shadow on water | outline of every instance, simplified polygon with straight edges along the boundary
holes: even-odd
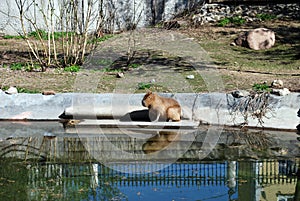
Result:
[[[178,131],[170,129],[159,130],[153,129],[127,128],[129,135],[115,128],[102,129],[104,135],[100,135],[91,131],[80,136],[71,129],[64,129],[62,125],[55,122],[46,122],[23,124],[8,122],[0,122],[0,158],[0,195],[3,200],[137,200],[239,200],[247,201],[270,200],[299,200],[299,148],[297,140],[297,134],[289,132],[271,131],[258,131],[224,130],[221,134],[216,145],[204,159],[198,156],[203,147],[208,128],[204,127],[191,130],[182,130]],[[140,154],[139,160],[133,160],[116,153],[107,146],[108,141],[128,153]],[[187,139],[193,139],[188,148],[176,162],[166,165],[167,161],[186,146]],[[161,153],[168,148],[161,159],[156,161],[143,160],[144,156]],[[96,149],[99,154],[104,153],[103,157],[109,153],[109,160],[105,157],[105,164],[111,164],[107,166],[102,164],[101,157],[95,160],[92,154]],[[138,174],[132,173],[133,168],[143,170]],[[189,138],[185,136],[194,136]]]

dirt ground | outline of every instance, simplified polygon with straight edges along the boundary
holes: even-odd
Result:
[[[213,25],[206,25],[195,28],[182,28],[175,30],[188,35],[196,39],[212,57],[218,67],[219,71],[222,75],[226,91],[238,89],[250,89],[254,83],[260,83],[265,82],[270,83],[275,79],[283,79],[284,86],[295,92],[300,92],[300,38],[299,34],[300,28],[300,21],[277,21],[275,22],[267,22],[263,24],[256,25],[254,24],[235,27],[234,26],[220,27]],[[228,61],[226,64],[222,63],[223,57],[218,58],[216,54],[219,50],[218,46],[210,48],[208,42],[215,41],[225,50],[230,49],[229,43],[242,31],[262,26],[276,30],[276,39],[279,44],[286,44],[290,47],[289,51],[294,51],[298,57],[294,58],[292,67],[284,70],[285,62],[289,62],[289,57],[284,61],[280,69],[270,70],[266,68],[257,70],[249,67],[237,68],[235,67],[234,54],[232,61]],[[12,70],[9,66],[15,63],[24,63],[29,62],[29,54],[26,42],[21,39],[5,39],[1,36],[0,41],[0,86],[2,90],[10,86],[16,86],[20,88],[24,88],[32,92],[40,92],[46,90],[54,90],[57,92],[74,92],[74,82],[76,78],[76,73],[65,72],[61,69],[50,68],[45,72],[28,72],[25,70]],[[102,93],[113,92],[113,82],[115,82],[115,75],[111,73],[95,72],[96,74],[99,73],[99,76],[107,76],[97,92]],[[267,60],[264,62],[268,63],[271,62]],[[243,49],[237,49],[238,51]]]

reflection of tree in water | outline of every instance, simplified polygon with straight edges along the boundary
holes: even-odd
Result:
[[[254,149],[261,150],[265,150],[269,148],[272,144],[272,141],[268,135],[262,131],[255,132],[251,132],[237,131],[232,132],[228,131],[232,134],[233,138],[233,140],[229,146],[242,145],[246,145],[250,148],[254,150]]]
[[[110,170],[104,167],[99,165],[100,174],[104,177],[97,177],[97,186],[94,185],[95,180],[90,179],[96,174],[93,170],[93,164],[86,164],[82,163],[74,164],[67,163],[63,164],[49,163],[23,163],[8,161],[1,161],[0,166],[0,181],[1,187],[0,192],[1,196],[1,200],[81,200],[85,200],[90,197],[92,197],[102,200],[126,200],[126,196],[120,192],[117,185],[113,184],[117,181],[122,180],[117,175],[113,176],[108,174]]]
[[[33,161],[62,161],[66,162],[83,161],[89,161],[91,158],[85,149],[80,139],[71,137],[61,138],[51,135],[46,134],[41,137],[25,137],[8,138],[1,144],[0,149],[0,158],[5,158],[14,157],[26,161],[28,160]]]

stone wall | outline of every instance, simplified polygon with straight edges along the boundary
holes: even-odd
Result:
[[[300,19],[300,5],[295,3],[296,4],[284,4],[252,5],[236,5],[214,4],[206,4],[199,8],[196,12],[192,17],[192,20],[195,25],[217,22],[222,19],[232,17],[240,17],[244,19],[248,22],[257,21],[262,20],[257,16],[260,14],[267,14],[274,17],[278,19]]]
[[[161,1],[149,0],[127,0],[123,1],[117,0],[103,0],[101,5],[105,24],[104,27],[106,29],[121,30],[129,28],[135,23],[139,27],[145,27],[161,21],[170,20],[172,17],[186,9],[192,9],[197,3],[205,1],[203,0],[165,0]],[[23,32],[20,23],[19,14],[19,10],[15,0],[8,0],[4,1],[0,1],[0,6],[1,10],[0,15],[0,34],[4,34],[15,35]],[[44,18],[42,15],[34,13],[34,7],[31,0],[23,0],[26,9],[24,9],[27,15],[33,20],[37,20],[37,24],[39,25],[39,29],[46,29]],[[59,16],[60,11],[65,8],[61,3],[65,1],[55,0],[46,1],[40,0],[36,0],[40,8],[45,9],[44,13],[48,16],[50,12],[47,12],[48,2],[52,2],[55,6],[55,14]],[[29,32],[34,30],[31,24],[25,22],[25,29]],[[84,8],[88,8],[86,3],[90,1],[85,0]],[[95,24],[90,24],[91,28],[95,27]],[[96,9],[98,5],[97,5],[92,8]],[[93,13],[97,15],[97,12]]]

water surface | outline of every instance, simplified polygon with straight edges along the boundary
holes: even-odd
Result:
[[[190,130],[155,129],[131,128],[124,129],[112,128],[102,129],[101,134],[93,132],[77,133],[56,122],[2,122],[0,129],[0,194],[1,200],[163,200],[240,200],[244,201],[273,200],[299,200],[299,173],[299,157],[298,134],[290,132],[252,130],[245,131],[223,129],[218,136],[217,141],[210,144],[206,141],[209,127]]]

